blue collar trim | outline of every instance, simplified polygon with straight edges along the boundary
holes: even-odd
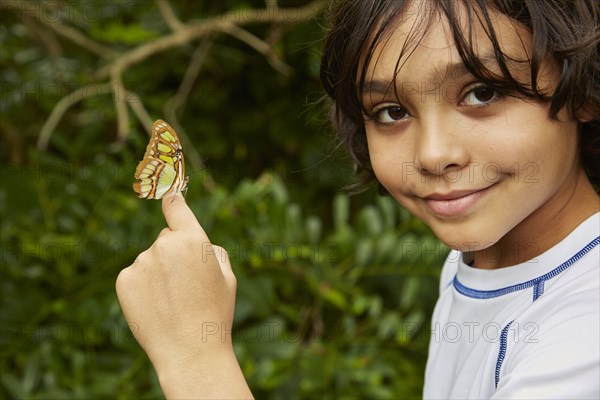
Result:
[[[600,243],[600,236],[598,236],[572,257],[553,270],[541,276],[522,283],[494,290],[479,290],[470,288],[462,284],[458,279],[456,274],[453,281],[454,288],[460,293],[466,296],[479,299],[486,299],[493,298],[508,294],[517,291],[526,289],[535,286],[534,301],[543,293],[544,282],[555,277],[572,265]]]

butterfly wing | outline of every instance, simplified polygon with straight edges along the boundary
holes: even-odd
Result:
[[[133,184],[133,188],[140,198],[155,199],[161,199],[165,194],[179,192],[184,190],[187,184],[188,179],[185,175],[184,159],[181,145],[178,136],[174,130],[169,124],[162,120],[158,120],[153,123],[150,141],[146,149],[144,157],[137,167],[134,176],[138,180]]]

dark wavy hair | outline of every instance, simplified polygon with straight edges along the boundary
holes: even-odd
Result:
[[[549,104],[550,118],[556,119],[559,112],[564,109],[579,122],[581,162],[591,182],[599,189],[600,177],[600,0],[430,0],[422,2],[407,2],[403,0],[341,0],[333,2],[328,15],[330,23],[321,62],[320,77],[324,88],[332,101],[331,117],[341,145],[347,148],[355,164],[356,182],[348,188],[355,193],[364,190],[376,179],[370,163],[365,131],[361,91],[374,50],[406,12],[415,12],[415,5],[427,8],[417,11],[424,14],[424,18],[445,15],[448,19],[455,44],[463,63],[473,76],[502,93],[509,93]],[[530,82],[520,82],[509,72],[508,63],[512,60],[502,52],[493,23],[491,10],[504,14],[530,32],[532,37],[530,64]],[[476,55],[470,33],[476,24],[480,24],[485,30],[493,47],[501,74],[494,73],[484,66]],[[544,93],[537,82],[542,60],[547,58],[554,60],[560,71],[559,81],[552,93]],[[459,13],[467,23],[467,28],[459,25]],[[413,27],[410,40],[419,40]]]

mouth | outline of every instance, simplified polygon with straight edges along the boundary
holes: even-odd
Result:
[[[487,194],[491,187],[495,186],[495,183],[482,189],[453,191],[448,193],[436,193],[422,197],[429,209],[436,215],[443,217],[457,217],[465,214],[483,197]]]

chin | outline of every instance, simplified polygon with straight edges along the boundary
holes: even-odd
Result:
[[[502,235],[492,232],[486,231],[485,229],[477,230],[470,232],[468,230],[460,229],[436,229],[436,227],[432,227],[432,229],[438,238],[451,249],[463,252],[467,252],[483,250],[492,246],[498,242]]]

